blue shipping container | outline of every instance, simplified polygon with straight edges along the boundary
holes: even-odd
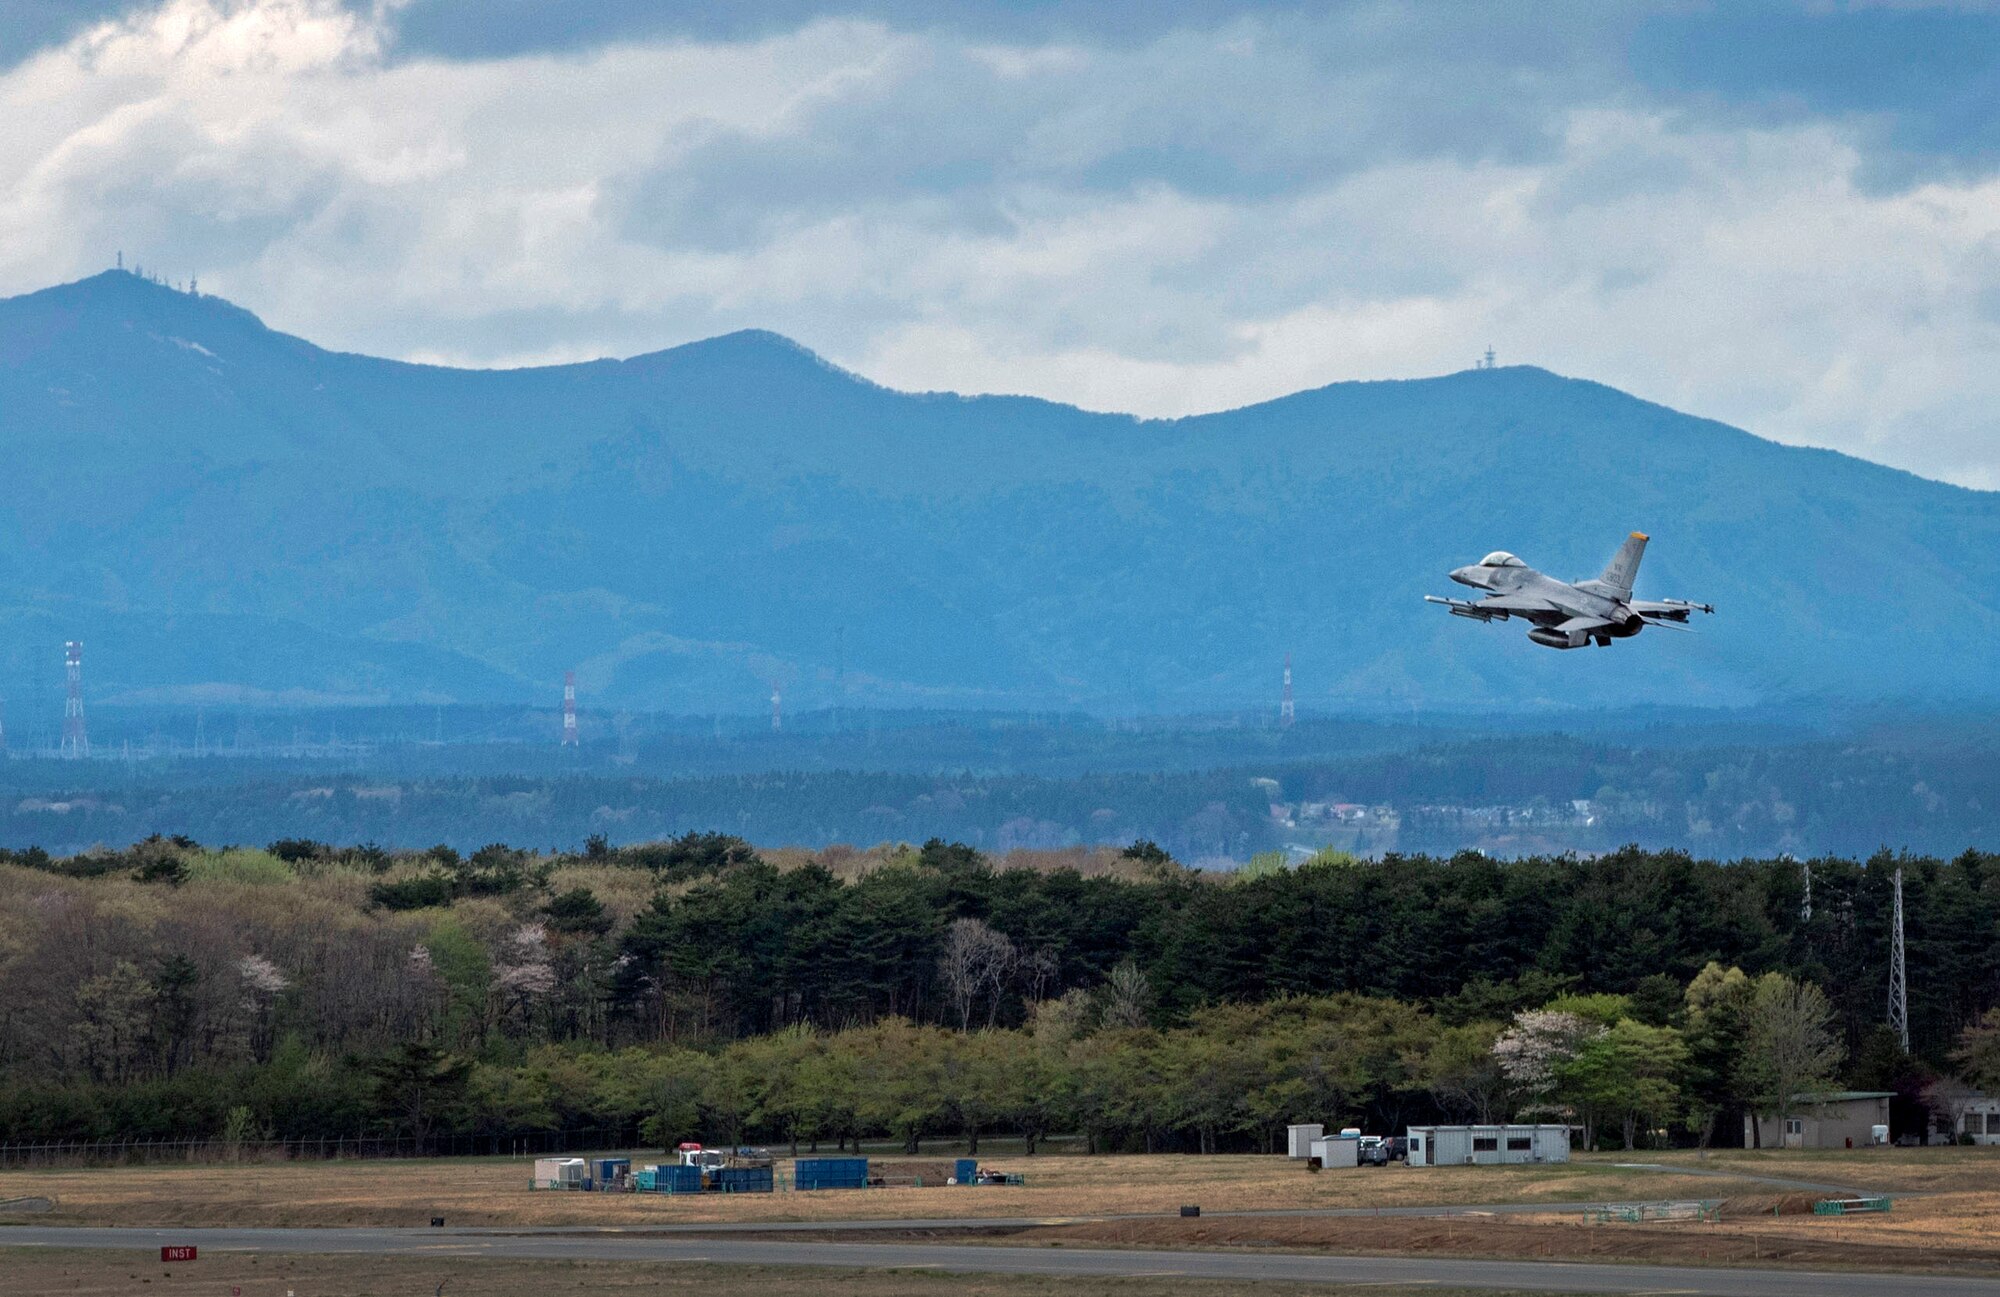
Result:
[[[592,1164],[594,1176],[599,1186],[606,1186],[616,1180],[621,1173],[629,1173],[631,1160],[622,1158],[596,1159]]]
[[[963,1185],[975,1183],[977,1172],[977,1158],[962,1158],[955,1161],[955,1178],[958,1184]]]
[[[664,1166],[660,1167],[656,1181],[662,1191],[669,1193],[700,1193],[702,1189],[701,1168],[693,1166],[681,1165]]]
[[[726,1168],[719,1173],[719,1189],[726,1193],[744,1193],[748,1192],[769,1193],[774,1191],[774,1177],[773,1168],[769,1166]]]
[[[794,1184],[797,1189],[804,1190],[862,1188],[866,1187],[868,1175],[868,1158],[813,1158],[796,1160],[794,1166]]]

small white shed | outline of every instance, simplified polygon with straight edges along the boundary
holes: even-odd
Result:
[[[1311,1144],[1311,1156],[1319,1158],[1322,1169],[1353,1168],[1358,1166],[1359,1135],[1344,1133],[1336,1136],[1314,1139]]]
[[[581,1158],[543,1158],[535,1160],[531,1188],[539,1190],[545,1189],[562,1190],[583,1190],[588,1178],[588,1168],[586,1160]]]
[[[1408,1127],[1408,1162],[1409,1166],[1482,1165],[1568,1162],[1570,1149],[1570,1131],[1565,1125],[1501,1125]]]
[[[1312,1143],[1324,1135],[1324,1124],[1300,1124],[1288,1126],[1288,1158],[1304,1160],[1312,1155]]]

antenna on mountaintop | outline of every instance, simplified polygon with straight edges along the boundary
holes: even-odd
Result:
[[[123,257],[121,248],[116,255],[116,268],[123,271]]]
[[[1496,362],[1495,350],[1489,345],[1484,352],[1478,367],[1483,370],[1491,370],[1495,368]]]

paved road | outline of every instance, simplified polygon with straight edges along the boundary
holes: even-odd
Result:
[[[164,1244],[191,1243],[211,1251],[636,1261],[883,1268],[923,1268],[949,1272],[1206,1278],[1236,1281],[1283,1280],[1337,1284],[1424,1284],[1450,1287],[1526,1289],[1550,1293],[1683,1294],[1687,1297],[1920,1297],[2000,1297],[2000,1279],[1683,1267],[1488,1261],[1479,1259],[1343,1257],[1325,1255],[1058,1249],[1016,1247],[675,1239],[616,1232],[578,1233],[368,1229],[125,1229],[20,1226],[0,1228],[0,1245],[153,1250]]]

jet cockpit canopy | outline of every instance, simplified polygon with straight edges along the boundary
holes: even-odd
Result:
[[[1479,566],[1486,567],[1524,567],[1524,563],[1511,553],[1503,551],[1495,551],[1485,556],[1480,562]]]

